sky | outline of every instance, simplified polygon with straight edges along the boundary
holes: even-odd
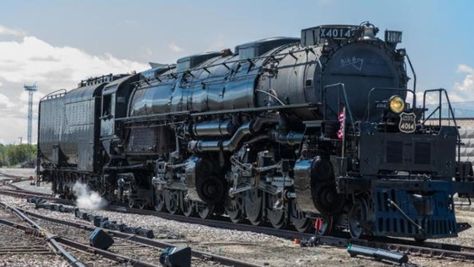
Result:
[[[19,143],[19,136],[26,140],[27,96],[22,85],[36,83],[39,89],[35,96],[35,113],[39,99],[50,92],[63,88],[73,89],[81,79],[109,73],[124,73],[145,70],[148,62],[173,63],[180,57],[201,52],[233,48],[239,44],[274,36],[288,36],[299,37],[301,29],[324,24],[358,24],[368,20],[378,26],[382,33],[386,29],[403,31],[403,41],[400,47],[405,47],[415,67],[418,79],[417,89],[444,88],[449,90],[451,101],[455,104],[456,114],[474,113],[474,7],[474,1],[467,0],[447,1],[421,0],[417,1],[399,0],[395,1],[379,0],[345,1],[341,0],[285,1],[266,0],[222,1],[84,0],[79,1],[65,0],[1,0],[0,8],[0,143]],[[32,137],[35,143],[36,130],[35,126]]]

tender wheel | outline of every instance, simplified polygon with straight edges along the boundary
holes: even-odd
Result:
[[[361,198],[355,200],[355,202],[352,207],[348,214],[348,220],[349,230],[351,237],[357,239],[361,237],[364,232],[364,225],[367,219],[368,212],[368,208],[367,204],[365,200]]]
[[[179,192],[175,190],[171,190],[173,191],[166,191],[165,196],[165,204],[166,208],[170,214],[178,214],[180,211],[180,201]]]
[[[274,228],[280,229],[286,227],[288,223],[287,216],[287,207],[284,203],[280,203],[281,199],[276,196],[268,194],[267,193],[267,197],[268,201],[267,200],[266,214],[268,220]],[[280,207],[276,207],[275,205],[280,205]]]
[[[256,225],[261,225],[263,222],[262,213],[263,200],[262,193],[260,190],[256,189],[255,190],[251,190],[247,191],[247,194],[244,202],[246,215],[251,224]]]
[[[298,209],[297,205],[296,200],[292,200],[290,205],[290,220],[292,224],[298,232],[310,232],[313,228],[312,220],[311,219],[306,217],[306,214]]]
[[[154,199],[154,209],[157,211],[164,211],[165,204],[165,200],[164,193],[162,190],[155,190]]]
[[[239,223],[245,218],[244,213],[244,205],[242,197],[240,193],[232,198],[228,198],[226,208],[225,206],[225,211],[233,223]]]

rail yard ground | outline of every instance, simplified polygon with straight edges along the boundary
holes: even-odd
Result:
[[[326,246],[310,247],[301,247],[289,240],[262,234],[215,228],[194,224],[188,224],[164,219],[154,216],[121,213],[108,211],[92,211],[96,214],[106,216],[113,220],[137,227],[141,227],[153,230],[157,239],[177,245],[187,245],[193,248],[219,255],[237,259],[263,266],[390,266],[390,264],[359,257],[351,258],[344,249]],[[0,225],[0,266],[66,266],[65,262],[58,256],[39,249],[38,252],[27,252],[13,249],[11,253],[5,252],[7,248],[18,247],[39,247],[41,242],[30,236],[14,231],[10,228]],[[73,214],[44,210],[37,210],[23,199],[1,195],[0,201],[33,212],[54,218],[58,218],[74,222],[87,223],[76,218]],[[133,244],[127,244],[123,242],[117,242],[109,250],[115,252],[127,251],[129,256],[152,263],[159,264],[159,250],[133,249]],[[71,227],[37,220],[40,224],[48,230],[58,235],[69,237],[82,242],[87,242],[88,232]],[[410,262],[420,266],[438,266],[442,265],[451,266],[472,266],[470,262],[450,261],[437,258],[423,258],[410,255]],[[461,233],[459,238],[442,239],[438,242],[457,244],[468,246],[474,246],[474,228]],[[111,266],[115,264],[96,256],[77,254],[78,258],[83,259],[86,264],[97,266]],[[14,184],[22,188],[43,193],[50,192],[50,184],[43,184],[39,187],[30,185],[29,180]],[[457,214],[459,222],[467,222],[474,225],[474,211],[457,210]],[[28,177],[33,174],[33,169],[0,169],[2,173]],[[193,260],[193,266],[220,266],[214,262]],[[6,212],[0,210],[0,217],[4,218],[9,216]]]

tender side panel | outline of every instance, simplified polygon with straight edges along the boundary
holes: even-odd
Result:
[[[40,102],[39,132],[39,136],[38,143],[41,154],[44,158],[45,161],[55,164],[59,163],[61,151],[60,150],[59,145],[61,138],[61,134],[63,126],[64,114],[64,96],[55,96],[57,97],[48,98]]]
[[[94,169],[95,141],[98,134],[96,125],[99,114],[99,104],[100,98],[96,98],[96,93],[102,89],[103,85],[80,88],[70,92],[66,95],[65,106],[65,122],[62,134],[61,147],[66,157],[68,165],[76,166],[78,171],[88,171],[92,172]]]

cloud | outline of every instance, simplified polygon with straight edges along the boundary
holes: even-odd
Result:
[[[4,26],[0,25],[0,35],[7,35],[16,36],[20,37],[25,35],[25,33],[23,31],[11,29]]]
[[[465,64],[460,64],[457,69],[457,72],[465,75],[462,81],[455,82],[452,88],[449,92],[451,102],[459,102],[474,101],[474,68],[469,66]]]
[[[0,112],[1,110],[3,114],[4,109],[5,111],[15,106],[11,101],[6,95],[0,93]]]
[[[64,88],[69,90],[75,88],[79,81],[86,78],[111,73],[117,74],[148,69],[148,64],[131,60],[118,58],[110,54],[94,55],[77,48],[69,46],[56,46],[38,38],[0,25],[0,35],[11,37],[6,39],[0,39],[0,111],[3,116],[0,120],[0,129],[10,128],[10,131],[0,131],[0,138],[9,142],[16,142],[19,136],[26,136],[26,119],[28,95],[23,89],[23,84],[37,83],[39,90],[34,96],[34,112],[36,113],[39,99],[50,92]],[[14,127],[7,127],[12,124]]]
[[[180,53],[180,52],[184,51],[184,49],[178,46],[175,42],[171,42],[170,44],[169,42],[168,48],[172,51],[176,53]]]

